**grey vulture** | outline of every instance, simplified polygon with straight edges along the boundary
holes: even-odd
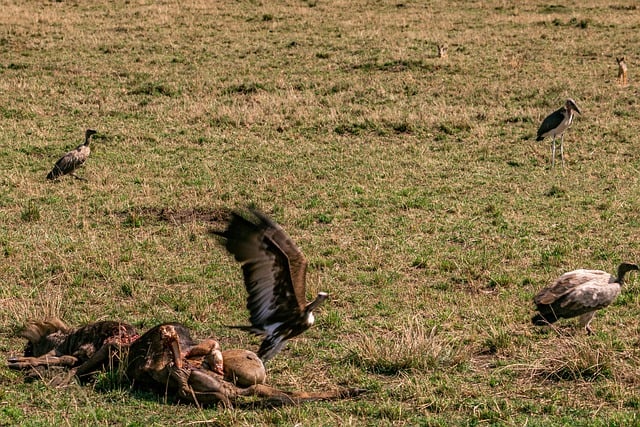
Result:
[[[98,132],[92,129],[87,129],[85,133],[85,142],[61,157],[55,164],[52,170],[47,174],[47,179],[54,180],[61,176],[68,174],[78,179],[85,179],[80,177],[75,174],[75,170],[84,164],[91,152],[89,145],[91,136]]]
[[[307,261],[301,251],[283,229],[265,214],[251,208],[249,219],[237,212],[232,213],[225,231],[213,231],[222,238],[221,242],[242,266],[245,287],[248,293],[247,306],[250,316],[250,326],[235,326],[259,336],[264,337],[257,354],[265,363],[276,355],[284,346],[287,340],[300,334],[312,326],[314,322],[313,310],[327,299],[328,294],[320,291],[314,301],[307,303],[305,296]]]
[[[541,290],[533,299],[539,313],[531,319],[533,324],[539,326],[550,324],[561,318],[570,318],[580,316],[579,321],[588,333],[593,333],[590,324],[596,311],[610,305],[620,293],[627,272],[640,269],[636,264],[623,263],[618,266],[617,276],[598,270],[592,270],[580,269],[563,274],[550,286]]]

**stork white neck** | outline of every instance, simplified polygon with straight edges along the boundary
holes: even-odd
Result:
[[[574,113],[572,109],[568,108],[565,113],[565,119],[566,125],[567,127],[571,125],[574,117]]]

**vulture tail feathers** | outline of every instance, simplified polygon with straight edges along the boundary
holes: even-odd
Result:
[[[49,180],[53,180],[63,175],[63,174],[59,167],[58,168],[57,165],[48,173],[47,178]]]
[[[257,335],[264,335],[264,331],[255,328],[251,326],[243,325],[224,325],[227,327],[233,329],[239,329]]]
[[[282,348],[287,341],[282,339],[282,336],[275,336],[271,335],[266,337],[263,341],[257,353],[258,357],[265,363],[266,363],[278,353]]]

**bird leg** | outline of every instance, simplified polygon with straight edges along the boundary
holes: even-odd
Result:
[[[590,326],[591,321],[592,321],[595,314],[595,311],[591,311],[580,316],[579,319],[580,324],[584,327],[588,335],[592,335],[593,331]]]
[[[563,144],[564,132],[561,136],[560,147],[561,160],[562,168],[564,168],[564,159]]]
[[[553,169],[555,166],[555,162],[556,144],[556,139],[555,135],[553,135],[552,146],[552,159],[551,168]]]

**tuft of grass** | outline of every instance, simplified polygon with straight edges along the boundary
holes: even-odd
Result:
[[[488,337],[484,340],[483,345],[483,352],[490,354],[496,354],[499,350],[509,348],[512,343],[513,338],[510,332],[504,329],[500,328],[495,328],[491,327],[488,332],[489,332]]]
[[[144,219],[143,218],[139,213],[135,212],[129,212],[123,222],[123,225],[127,227],[137,228],[142,227],[144,223]]]
[[[351,363],[364,368],[368,371],[376,374],[395,375],[400,373],[452,367],[462,363],[464,355],[460,353],[458,346],[451,340],[437,335],[437,327],[428,328],[419,318],[415,317],[407,320],[399,329],[392,331],[381,331],[378,335],[360,337],[349,344],[350,354],[347,359]]]
[[[559,342],[559,345],[554,348],[554,354],[540,357],[533,363],[525,368],[532,377],[551,382],[562,381],[584,381],[589,382],[613,379],[613,368],[612,357],[615,357],[615,352],[600,348],[587,341],[576,339],[568,339]]]
[[[27,222],[35,222],[40,220],[40,208],[33,200],[29,200],[27,206],[25,206],[21,213],[20,217],[21,217],[22,221]]]

